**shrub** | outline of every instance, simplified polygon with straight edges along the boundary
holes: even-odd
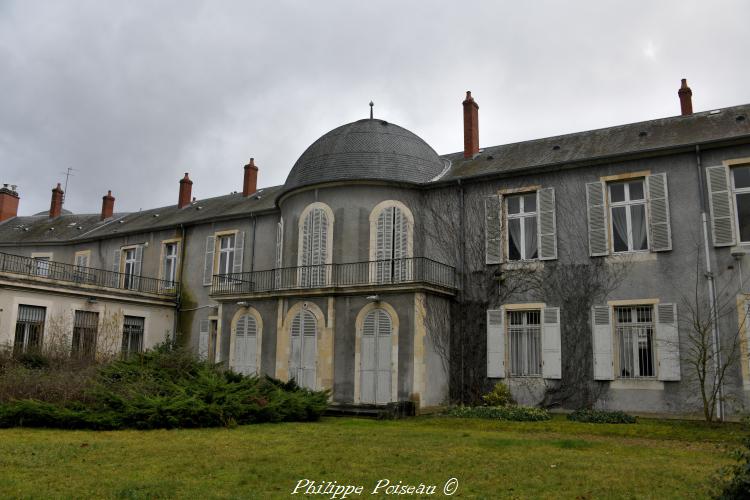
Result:
[[[258,422],[305,421],[318,419],[327,407],[328,391],[311,391],[298,387],[293,381],[285,383],[268,377],[244,376],[208,363],[195,360],[189,352],[164,345],[140,355],[117,361],[95,368],[94,374],[87,379],[84,390],[72,397],[44,394],[42,398],[31,395],[0,400],[0,427],[22,426],[37,427],[112,429],[132,428],[139,429],[228,426]],[[14,368],[15,380],[21,383],[19,375],[32,372],[40,380],[45,370]],[[54,378],[55,373],[47,372],[47,377]],[[7,378],[7,373],[0,378]]]
[[[501,382],[497,382],[492,391],[482,396],[482,398],[487,406],[497,407],[502,406],[515,405],[516,403],[512,396],[512,395],[508,386]]]
[[[637,422],[637,418],[621,411],[611,411],[591,409],[579,409],[568,415],[568,420],[580,422],[597,423],[624,424],[633,424]]]
[[[746,435],[742,441],[742,447],[733,451],[732,456],[738,463],[732,465],[721,469],[716,482],[720,491],[714,497],[721,500],[726,500],[745,499],[750,498],[750,435]],[[746,418],[743,422],[747,428],[750,421]]]
[[[509,406],[479,406],[475,407],[461,406],[451,407],[446,413],[451,416],[465,418],[482,418],[512,421],[541,421],[548,420],[552,417],[546,409],[532,407],[507,405]]]

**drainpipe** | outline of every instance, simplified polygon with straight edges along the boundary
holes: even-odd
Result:
[[[255,249],[256,239],[256,235],[257,217],[254,215],[252,215],[253,222],[252,237],[252,243],[251,248],[252,256],[250,260],[250,273],[254,272]]]
[[[698,173],[699,183],[699,193],[701,208],[701,216],[703,231],[703,237],[706,267],[706,274],[708,289],[709,300],[712,310],[712,353],[714,360],[714,364],[715,376],[719,376],[721,367],[720,350],[720,337],[718,327],[717,300],[714,279],[711,268],[710,251],[708,240],[708,227],[705,198],[704,193],[704,182],[701,161],[701,157],[700,146],[696,145],[695,149],[696,157],[696,165]],[[721,421],[724,421],[723,384],[719,383],[715,410],[717,418]]]
[[[180,260],[179,258],[180,265],[179,274],[180,278],[179,282],[180,289],[180,293],[177,298],[177,304],[174,317],[173,336],[173,343],[177,343],[177,331],[179,323],[181,308],[181,294],[183,283],[183,275],[186,251],[185,249],[186,245],[186,231],[184,225],[180,223],[179,227],[181,232],[180,249]]]

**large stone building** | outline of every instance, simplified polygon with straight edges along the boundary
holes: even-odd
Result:
[[[56,345],[83,355],[144,349],[171,337],[191,346],[197,354],[240,371],[296,380],[307,388],[330,389],[334,403],[379,404],[410,401],[423,408],[472,398],[504,379],[521,402],[569,407],[585,404],[643,412],[695,413],[701,410],[690,352],[694,352],[694,319],[704,303],[719,305],[718,321],[708,321],[709,353],[718,345],[732,362],[722,383],[722,412],[740,413],[750,392],[742,269],[750,236],[750,105],[693,113],[690,91],[683,80],[680,116],[506,145],[479,148],[478,106],[469,93],[463,102],[465,151],[441,156],[414,133],[381,119],[362,119],[327,132],[302,154],[283,185],[256,190],[257,168],[252,160],[245,166],[242,192],[201,200],[193,199],[188,174],[179,182],[178,204],[134,213],[115,213],[112,194],[104,195],[101,214],[63,213],[61,187],[53,189],[50,211],[34,216],[17,216],[19,195],[12,186],[0,189],[0,342],[18,351]]]

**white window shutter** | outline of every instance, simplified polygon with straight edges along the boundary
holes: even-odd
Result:
[[[121,250],[122,249],[118,248],[114,250],[113,254],[112,267],[112,271],[116,273],[119,273],[121,268]]]
[[[537,223],[538,234],[539,256],[539,260],[552,260],[557,259],[556,217],[555,208],[555,197],[554,188],[544,188],[537,191],[538,225]]]
[[[377,364],[377,351],[376,347],[377,339],[377,317],[374,311],[366,315],[363,325],[360,343],[361,364],[360,371],[360,400],[364,403],[376,403]]]
[[[665,173],[651,175],[646,177],[646,183],[648,195],[649,211],[649,227],[651,251],[657,252],[664,251],[668,251],[672,249],[670,214],[668,197],[667,178]]]
[[[233,260],[232,273],[242,273],[243,268],[243,264],[245,232],[243,231],[238,231],[235,236],[235,243]]]
[[[713,242],[715,247],[731,246],[735,244],[734,224],[729,177],[729,170],[724,166],[706,167],[712,235]]]
[[[135,289],[140,289],[141,283],[140,277],[142,274],[142,270],[143,252],[144,248],[142,244],[135,247],[135,264],[133,273],[134,275],[133,281],[133,285]]]
[[[505,378],[505,330],[504,332],[505,309],[501,307],[500,309],[492,310],[487,310],[487,378]]]
[[[215,236],[212,235],[207,237],[206,244],[204,266],[203,285],[211,285],[212,281],[214,266],[215,242]]]
[[[312,390],[316,390],[316,382],[317,352],[316,348],[317,326],[317,321],[313,314],[308,311],[303,312],[302,335],[303,333],[302,344],[301,367],[300,385]]]
[[[659,304],[655,306],[657,311],[656,336],[656,350],[658,361],[658,380],[665,381],[677,381],[681,380],[677,308],[676,304]]]
[[[383,309],[378,309],[374,311],[376,317],[377,369],[376,392],[376,402],[382,404],[391,402],[391,355],[392,347],[390,334],[392,329],[390,317]]]
[[[302,313],[298,313],[294,318],[292,323],[291,334],[289,368],[289,379],[294,378],[298,385],[300,384],[301,347],[302,341]]]
[[[300,268],[299,272],[300,282],[300,286],[309,286],[311,271],[309,267],[311,264],[311,244],[313,228],[313,218],[314,210],[311,210],[306,216],[300,229],[300,236],[302,242],[300,246],[301,255],[298,256],[298,259]]]
[[[248,375],[257,374],[257,322],[253,316],[246,314],[239,318],[236,326],[234,364],[233,368],[238,372]]]
[[[560,309],[556,307],[548,307],[543,309],[542,314],[543,323],[542,336],[542,360],[543,358],[542,372],[543,378],[550,379],[561,379],[561,338],[560,315]]]
[[[609,306],[592,306],[592,314],[593,352],[594,364],[594,380],[614,380],[613,352],[613,343],[611,309]]]
[[[199,359],[204,361],[208,358],[209,338],[209,327],[210,323],[208,319],[200,320],[199,327],[199,338],[198,353]]]
[[[501,195],[490,195],[485,198],[485,236],[486,264],[490,265],[502,263],[503,254],[502,243],[502,199]]]
[[[591,256],[603,256],[609,254],[608,233],[608,217],[606,203],[606,186],[604,182],[598,181],[586,184],[587,208],[589,248]]]
[[[281,287],[282,273],[281,269],[283,266],[283,239],[284,225],[283,218],[280,218],[277,226],[276,245],[275,268],[276,268],[275,275],[275,285],[278,289]]]
[[[378,216],[376,230],[376,249],[375,254],[376,264],[376,278],[378,283],[390,282],[391,278],[391,264],[390,260],[394,258],[393,224],[394,214],[394,207],[387,207],[381,210]]]

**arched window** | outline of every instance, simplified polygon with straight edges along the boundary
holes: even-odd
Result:
[[[362,403],[384,404],[392,401],[392,344],[391,336],[393,328],[391,317],[384,309],[379,308],[371,311],[366,315],[362,324],[361,339],[360,384],[360,399]]]
[[[235,329],[234,349],[232,367],[235,371],[245,374],[258,374],[258,347],[259,328],[258,323],[253,315],[249,314],[242,314],[237,321]]]
[[[289,364],[289,379],[294,378],[300,386],[310,389],[315,390],[316,382],[316,368],[317,348],[316,344],[317,334],[317,320],[313,313],[308,310],[302,310],[294,316],[291,327],[291,344]]]
[[[321,203],[314,203],[307,207],[303,213],[300,221],[299,252],[298,264],[300,268],[299,278],[301,286],[323,286],[329,282],[330,270],[328,264],[332,263],[330,258],[332,235],[332,225],[333,217],[330,208]]]
[[[398,201],[387,201],[376,206],[371,216],[371,259],[375,261],[373,280],[379,283],[386,282],[397,282],[411,280],[413,273],[412,251],[413,245],[413,216],[407,207]]]

